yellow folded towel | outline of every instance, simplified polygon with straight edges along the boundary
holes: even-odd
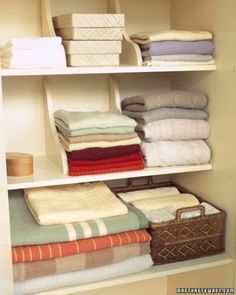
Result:
[[[29,208],[37,222],[42,225],[59,224],[69,223],[96,219],[126,214],[128,213],[127,207],[117,198],[103,182],[98,182],[94,183],[89,183],[58,186],[25,189],[25,199]]]
[[[141,210],[154,210],[164,208],[168,206],[173,206],[177,209],[179,208],[188,207],[192,206],[199,205],[199,201],[198,200],[194,195],[190,194],[183,193],[181,194],[165,196],[157,198],[152,198],[141,200],[139,200],[131,202],[135,207]]]
[[[180,194],[179,190],[175,187],[161,187],[159,188],[142,190],[138,190],[124,193],[118,193],[118,196],[124,200],[126,202],[132,202],[138,200],[154,198],[157,198],[170,195],[175,195]]]

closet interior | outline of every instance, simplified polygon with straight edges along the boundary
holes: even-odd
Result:
[[[122,13],[125,17],[125,22],[120,59],[120,66],[90,67],[70,67],[54,69],[0,69],[0,143],[0,185],[1,203],[0,226],[1,235],[0,244],[0,282],[2,295],[14,295],[14,289],[11,252],[11,238],[9,214],[9,198],[28,188],[102,181],[113,185],[123,183],[130,178],[134,178],[138,181],[143,177],[151,176],[158,181],[173,181],[193,192],[226,212],[225,245],[225,253],[161,265],[156,265],[142,272],[88,284],[63,287],[34,294],[50,295],[57,294],[83,294],[94,295],[115,293],[142,294],[147,290],[164,295],[175,295],[178,288],[236,287],[235,283],[236,215],[235,197],[236,191],[235,181],[236,177],[235,168],[236,158],[234,149],[236,138],[232,130],[236,122],[234,113],[236,84],[236,62],[234,48],[236,44],[234,29],[236,25],[234,15],[236,4],[233,0],[227,1],[227,6],[223,1],[201,0],[95,0],[36,0],[7,1],[0,0],[0,47],[14,37],[56,36],[51,17],[71,13]],[[85,111],[109,111],[120,113],[122,100],[130,96],[167,89],[179,89],[192,91],[199,90],[208,96],[207,112],[211,131],[207,141],[211,150],[211,162],[206,164],[159,167],[152,167],[141,170],[71,177],[67,175],[67,161],[66,154],[59,141],[53,119],[53,112],[58,109]],[[142,58],[138,45],[132,42],[129,36],[138,32],[170,29],[181,30],[199,30],[212,32],[215,46],[214,65],[177,66],[142,66]],[[32,176],[6,177],[6,152],[16,152],[29,153],[34,156],[34,172]]]

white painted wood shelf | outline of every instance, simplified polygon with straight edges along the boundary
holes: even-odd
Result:
[[[46,69],[0,69],[0,76],[4,77],[15,76],[37,76],[60,75],[69,75],[90,74],[113,74],[136,73],[169,72],[175,72],[198,71],[212,71],[216,70],[216,65],[207,65],[185,66],[161,66],[157,67],[147,66],[137,66],[121,65],[117,67],[116,66],[112,67],[71,67],[51,69],[50,68]]]
[[[146,168],[143,170],[132,171],[111,173],[91,175],[81,176],[69,176],[63,173],[59,168],[50,158],[46,157],[34,157],[34,173],[32,176],[20,177],[8,177],[8,190],[36,187],[57,185],[89,182],[96,181],[102,181],[128,178],[148,176],[165,175],[170,174],[192,172],[212,170],[212,164],[196,165],[176,166],[162,167]]]
[[[76,292],[84,292],[90,290],[98,289],[126,284],[141,281],[173,275],[191,271],[205,269],[224,265],[233,263],[233,259],[228,255],[224,253],[216,255],[210,256],[189,260],[179,262],[153,266],[145,271],[120,277],[115,278],[97,282],[93,283],[55,289],[44,292],[36,293],[31,295],[60,295],[73,294]]]

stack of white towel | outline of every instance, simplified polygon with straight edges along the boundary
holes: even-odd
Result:
[[[122,31],[124,26],[124,14],[67,14],[65,15],[57,16],[53,18],[53,22],[57,34],[63,38],[63,44],[65,48],[67,56],[67,62],[68,66],[119,66],[119,55],[121,52]]]
[[[55,68],[66,67],[65,53],[62,44],[62,39],[59,37],[39,37],[25,38],[17,37],[11,39],[5,46],[1,48],[1,66],[4,68],[14,69],[23,68]]]
[[[176,218],[176,210],[180,208],[185,208],[195,206],[199,206],[191,211],[182,213],[181,218],[190,218],[200,216],[199,204],[203,207],[206,215],[219,213],[220,211],[208,203],[204,202],[199,203],[199,201],[194,195],[186,193],[182,193],[175,187],[169,186],[171,187],[162,187],[151,189],[142,190],[134,191],[123,193],[119,193],[118,196],[126,202],[131,204],[143,212],[150,222],[164,222],[172,220]]]
[[[198,92],[193,92],[178,90],[169,90],[167,91],[157,92],[150,94],[125,98],[122,102],[123,113],[128,116],[135,119],[138,123],[136,129],[142,140],[141,144],[141,148],[145,158],[147,167],[161,166],[204,164],[208,163],[210,159],[210,150],[204,139],[208,138],[210,130],[208,122],[206,120],[207,114],[204,110],[208,100],[205,94]]]

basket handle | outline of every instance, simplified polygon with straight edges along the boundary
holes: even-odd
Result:
[[[131,178],[127,179],[127,183],[126,188],[132,187],[131,188],[135,186],[135,187],[146,185],[152,185],[154,184],[152,176],[148,176],[150,177],[141,177],[138,179],[144,179],[145,181],[146,182],[141,184],[137,184],[135,185],[135,182],[136,178]]]
[[[205,216],[205,207],[201,205],[195,205],[197,206],[193,206],[184,208],[180,208],[176,210],[176,219],[177,221],[181,220],[181,214],[185,212],[189,212],[198,210],[200,211],[200,215],[201,217]]]

